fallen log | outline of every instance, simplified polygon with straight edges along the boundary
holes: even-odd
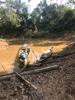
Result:
[[[37,90],[37,87],[36,87],[31,83],[21,76],[19,73],[15,72],[17,76],[18,76],[29,85],[33,88]]]
[[[53,59],[56,58],[68,56],[74,54],[75,54],[75,51],[73,52],[68,53],[55,56],[52,56]]]
[[[21,74],[19,75],[28,75],[41,73],[50,71],[55,70],[60,68],[56,65],[53,65],[55,66],[51,66],[42,68],[36,70],[32,70],[19,73]],[[10,74],[8,74],[5,76],[6,75],[1,75],[0,78],[0,80],[7,79],[5,78],[10,78],[16,76],[16,74],[14,73]]]

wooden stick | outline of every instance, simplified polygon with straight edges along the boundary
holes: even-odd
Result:
[[[5,72],[6,75],[6,71],[2,63],[0,61],[0,63],[3,68]]]
[[[34,52],[35,51],[32,51],[34,55],[36,58],[37,60],[37,57]]]
[[[36,87],[31,83],[22,77],[19,73],[15,72],[17,76],[18,76],[28,84],[32,87],[37,90],[37,87]]]
[[[25,69],[30,62],[30,61],[18,72],[20,73]]]
[[[28,71],[22,72],[21,71],[20,75],[28,75],[35,74],[42,73],[54,70],[58,69],[60,68],[56,65],[52,66],[42,68],[35,70]],[[0,80],[7,79],[5,78],[10,78],[16,76],[16,74],[14,73],[10,74],[7,74],[7,76],[3,75],[0,76]]]
[[[30,64],[27,66],[32,67],[36,67],[41,65],[41,63],[36,63],[38,64]]]

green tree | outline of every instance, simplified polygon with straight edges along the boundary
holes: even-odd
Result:
[[[37,11],[35,10],[31,13],[30,17],[31,15],[31,20],[32,20],[34,24],[36,24],[38,16],[39,16]]]

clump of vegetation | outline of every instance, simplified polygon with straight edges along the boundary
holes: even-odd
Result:
[[[32,38],[30,37],[34,36],[31,32],[27,32],[25,35],[26,38]]]
[[[42,37],[46,35],[46,32],[44,31],[49,31],[49,33],[53,33],[58,34],[58,33],[60,34],[65,31],[71,31],[69,32],[74,33],[75,29],[75,24],[74,26],[75,20],[75,11],[70,7],[68,7],[65,3],[64,5],[62,4],[59,5],[55,3],[53,4],[54,3],[47,4],[47,1],[46,0],[40,1],[40,2],[36,8],[35,8],[31,14],[29,14],[28,9],[28,5],[27,7],[26,3],[21,3],[21,0],[13,1],[15,0],[5,0],[5,2],[2,1],[2,3],[0,0],[0,4],[4,4],[6,8],[5,8],[1,6],[0,9],[0,36],[3,32],[3,36],[5,33],[5,35],[9,35],[15,30],[17,33],[17,28],[20,32],[20,37],[21,35],[21,34],[24,35],[21,33],[26,33],[25,37],[33,37],[33,35],[32,33],[36,30],[35,27],[36,25],[37,30],[41,30],[42,31],[35,33],[37,34],[34,34],[35,37]],[[74,0],[72,0],[72,3],[71,1],[67,3],[75,5]],[[32,32],[29,32],[29,30],[32,30]]]
[[[40,37],[42,37],[46,34],[44,33],[46,32],[42,31],[38,33]]]

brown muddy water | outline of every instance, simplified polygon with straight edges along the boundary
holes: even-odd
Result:
[[[19,64],[17,54],[18,56],[18,52],[19,50],[25,42],[28,43],[29,47],[30,45],[31,51],[31,53],[29,57],[28,62],[29,60],[31,64],[32,63],[36,60],[36,58],[33,52],[32,51],[34,51],[37,57],[43,53],[48,49],[52,47],[54,47],[54,48],[53,52],[56,53],[62,51],[67,45],[66,46],[66,41],[55,40],[47,39],[23,39],[20,38],[16,39],[10,39],[6,41],[10,43],[10,44],[7,48],[3,48],[0,52],[0,62],[3,64],[1,65],[0,63],[0,76],[1,74],[5,74],[5,72],[6,70],[6,73],[12,73],[14,70],[14,68],[18,68]],[[3,67],[1,66],[3,65],[5,69],[5,71],[4,71]]]

